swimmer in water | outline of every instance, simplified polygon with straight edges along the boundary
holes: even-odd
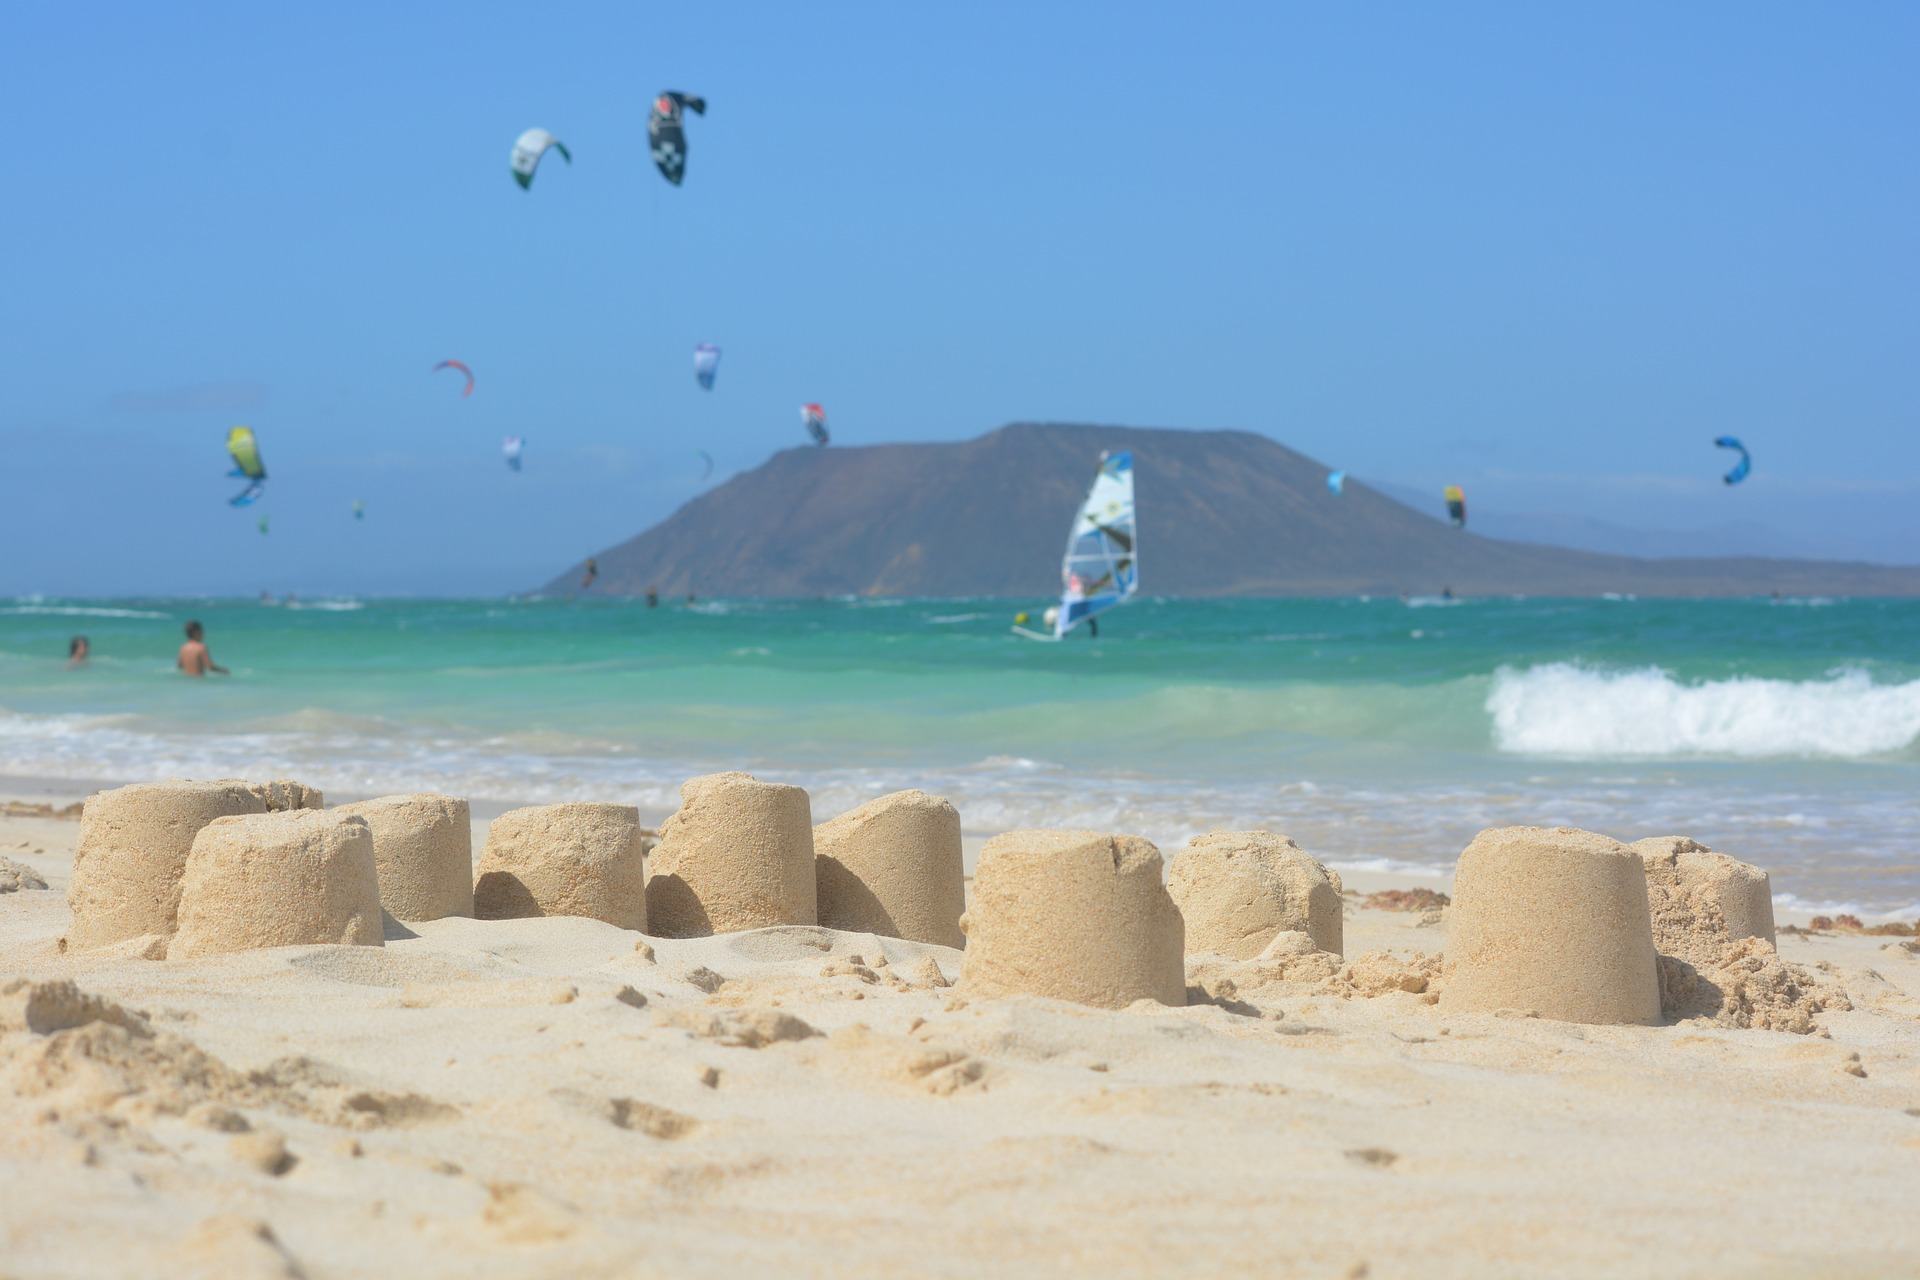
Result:
[[[210,672],[229,676],[229,670],[214,663],[204,639],[204,630],[200,621],[192,620],[185,625],[186,640],[179,649],[177,660],[177,668],[188,676],[203,677]]]
[[[69,669],[80,667],[86,663],[90,654],[90,644],[88,638],[83,635],[77,635],[71,638],[67,665]]]

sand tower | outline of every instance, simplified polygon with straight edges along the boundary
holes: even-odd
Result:
[[[1184,932],[1181,916],[1162,883],[1162,862],[1156,847],[1142,838],[1083,830],[1025,830],[1008,832],[989,841],[981,852],[974,879],[974,901],[962,923],[967,942],[959,986],[969,995],[1028,993],[1118,1009],[1144,997],[1174,1006],[1185,1005]]]
[[[1517,1009],[1568,1022],[1656,1024],[1662,1017],[1645,874],[1638,854],[1608,837],[1572,828],[1507,827],[1482,831],[1461,855],[1456,868],[1442,1007],[1459,1011]]]
[[[1183,917],[1188,954],[1213,953],[1236,959],[1254,959],[1282,931],[1307,933],[1319,950],[1340,954],[1343,943],[1343,908],[1339,878],[1287,837],[1267,831],[1207,833],[1196,837],[1170,862],[1168,888]]]
[[[170,960],[267,947],[319,944],[384,945],[373,840],[365,820],[337,813],[303,809],[294,811],[219,818],[204,827],[195,838],[182,881],[178,928],[167,953]]]
[[[382,907],[398,921],[426,921],[452,916],[473,916],[474,906],[471,823],[468,802],[432,793],[390,796],[336,807],[335,812],[364,818],[372,832]]]
[[[689,937],[779,925],[817,923],[816,877],[809,798],[800,787],[764,782],[740,771],[695,777],[681,786],[682,805],[663,825],[648,884],[648,907],[654,932],[664,937]]]
[[[954,947],[965,946],[958,921],[966,906],[959,816],[950,802],[915,789],[880,797],[813,828],[819,924],[835,929],[871,933]]]
[[[72,947],[100,947],[145,934],[170,935],[175,931],[182,875],[196,834],[217,817],[268,812],[266,802],[243,782],[228,780],[202,782],[173,780],[132,785],[93,794],[85,800],[68,899],[74,917],[66,939]]]
[[[1717,947],[1755,936],[1777,945],[1769,876],[1766,872],[1683,836],[1663,836],[1640,840],[1628,846],[1641,857],[1647,878],[1656,950],[1661,954],[1685,957],[1698,941],[1709,941]]]
[[[602,803],[567,803],[515,809],[502,814],[490,824],[473,891],[474,914],[485,920],[557,915],[588,916],[641,932],[649,926],[645,886],[645,847],[636,807]]]

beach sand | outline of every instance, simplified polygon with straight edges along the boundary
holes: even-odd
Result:
[[[686,940],[650,938],[590,918],[442,919],[391,928],[385,947],[300,946],[172,961],[144,959],[138,946],[62,952],[77,821],[0,817],[0,856],[33,870],[49,887],[0,894],[0,989],[0,1044],[0,1276],[1001,1276],[1913,1276],[1920,1270],[1920,956],[1890,937],[1783,934],[1780,954],[1848,994],[1852,1010],[1821,1012],[1811,1036],[1707,1025],[1583,1026],[1503,1013],[1442,1013],[1423,962],[1447,946],[1445,915],[1363,907],[1362,894],[1421,881],[1346,871],[1345,961],[1337,970],[1230,992],[1207,966],[1188,965],[1212,1001],[1106,1010],[1029,997],[962,997],[959,950],[798,925]]]

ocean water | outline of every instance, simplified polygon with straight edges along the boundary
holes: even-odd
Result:
[[[279,607],[232,601],[19,599],[0,602],[0,775],[116,782],[164,775],[289,774],[343,796],[429,788],[496,802],[616,798],[662,814],[686,776],[731,767],[809,787],[820,818],[887,791],[914,785],[952,797],[972,832],[1038,824],[1095,826],[1147,835],[1168,850],[1208,827],[1265,826],[1286,832],[1337,867],[1444,869],[1479,828],[1514,822],[1579,825],[1626,838],[1681,832],[1768,867],[1786,903],[1880,914],[1920,912],[1920,602],[1810,599],[1710,601],[1415,599],[1140,601],[1108,617],[1101,636],[1040,645],[1009,634],[1014,604],[997,600],[712,601],[647,608],[637,602],[320,600]],[[186,680],[171,671],[184,620],[198,617],[232,679]],[[89,635],[96,656],[84,670],[65,670],[66,640]]]

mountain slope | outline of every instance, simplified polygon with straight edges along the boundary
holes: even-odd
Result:
[[[1326,467],[1263,436],[1233,431],[1192,431],[1016,423],[963,443],[793,449],[693,500],[655,527],[598,555],[600,592],[637,595],[652,586],[668,596],[973,595],[1044,596],[1055,592],[1066,530],[1103,449],[1134,450],[1143,591],[1163,595],[1308,595],[1453,590],[1464,593],[1589,594],[1616,592],[1677,595],[1754,593],[1920,594],[1920,569],[1754,559],[1633,559],[1489,539],[1447,527],[1356,481],[1337,497],[1325,489]],[[545,590],[565,595],[580,581],[578,565],[555,578]]]

